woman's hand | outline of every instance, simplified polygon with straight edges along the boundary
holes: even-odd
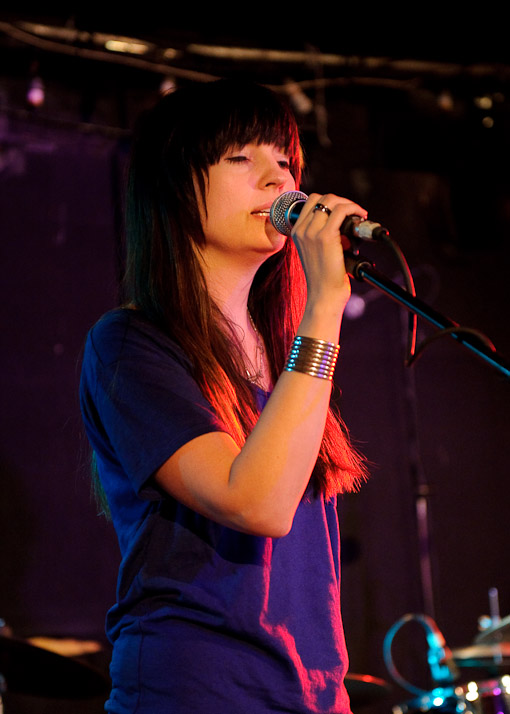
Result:
[[[341,227],[347,216],[354,215],[366,218],[367,213],[361,206],[347,199],[331,194],[321,195],[312,193],[306,202],[292,231],[292,238],[297,248],[307,282],[307,303],[304,317],[298,333],[304,335],[337,342],[342,314],[350,295],[350,284],[345,267],[341,234]]]

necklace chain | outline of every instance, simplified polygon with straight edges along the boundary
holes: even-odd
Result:
[[[249,310],[248,311],[248,315],[250,323],[256,336],[257,344],[255,357],[255,361],[258,362],[258,370],[253,374],[245,365],[245,369],[248,381],[252,383],[260,383],[260,381],[263,377],[264,371],[264,346],[259,332],[256,326]],[[250,366],[254,366],[250,359]]]

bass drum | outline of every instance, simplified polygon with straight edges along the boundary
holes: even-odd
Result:
[[[419,714],[423,712],[442,714],[510,714],[510,675],[505,675],[500,678],[481,682],[472,682],[454,687],[437,688],[411,701],[393,707],[394,714]]]

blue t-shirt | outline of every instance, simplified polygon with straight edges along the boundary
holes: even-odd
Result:
[[[113,688],[106,706],[111,713],[190,714],[266,714],[274,712],[346,714],[350,709],[343,681],[348,666],[340,610],[339,534],[335,500],[305,497],[298,507],[290,534],[278,539],[247,535],[214,522],[190,510],[157,488],[151,476],[181,446],[197,436],[224,428],[191,376],[191,363],[179,346],[133,309],[108,312],[90,331],[85,349],[80,394],[85,427],[96,456],[100,478],[110,506],[122,556],[116,602],[107,615],[107,634],[113,645],[111,671]],[[258,397],[261,409],[269,396],[259,390]]]

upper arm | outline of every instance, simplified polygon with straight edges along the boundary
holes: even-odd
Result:
[[[240,450],[230,435],[220,430],[201,435],[182,446],[155,472],[154,478],[158,486],[177,500],[204,516],[231,528],[255,535],[271,537],[279,537],[287,533],[288,529],[284,522],[271,522],[270,515],[257,508],[257,498],[247,498],[249,490],[239,486],[232,478],[232,469]],[[250,484],[251,492],[255,484]]]
[[[191,376],[187,364],[171,341],[152,328],[143,330],[136,321],[127,332],[123,322],[117,321],[98,332],[94,345],[89,341],[82,371],[81,400],[87,431],[95,449],[107,460],[117,462],[135,492],[143,498],[161,498],[160,492],[151,488],[152,476],[179,449],[203,435],[224,430],[223,425]]]
[[[232,438],[224,432],[211,432],[197,437],[188,442],[175,451],[156,472],[154,476],[156,483],[165,491],[188,507],[214,519],[227,507],[226,503],[230,471],[233,461],[239,450]]]

